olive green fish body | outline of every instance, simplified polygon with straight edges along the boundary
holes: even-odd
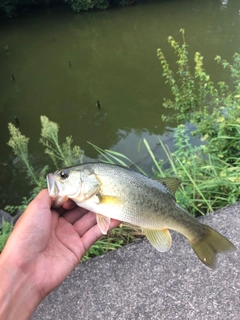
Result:
[[[208,226],[202,224],[177,204],[175,200],[174,194],[180,183],[178,179],[174,178],[163,178],[159,181],[147,177],[141,174],[126,168],[102,163],[89,163],[56,171],[55,174],[48,174],[48,182],[49,194],[54,198],[55,206],[59,206],[70,197],[79,206],[97,213],[97,223],[103,234],[106,234],[110,223],[111,218],[130,223],[141,227],[151,244],[158,250],[164,252],[170,249],[171,243],[171,237],[168,229],[174,230],[182,234],[188,239],[199,259],[209,267],[214,267],[216,262],[216,253],[234,249],[234,245],[224,237]]]

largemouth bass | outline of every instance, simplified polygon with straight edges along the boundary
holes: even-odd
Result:
[[[165,252],[169,250],[171,246],[171,236],[168,229],[176,231],[184,235],[189,241],[194,251],[200,260],[207,266],[211,268],[215,267],[217,253],[234,250],[235,246],[226,238],[210,227],[201,223],[177,204],[174,195],[181,182],[176,178],[164,178],[157,180],[152,179],[132,170],[120,166],[101,163],[88,163],[59,170],[52,174],[48,174],[47,178],[49,194],[53,199],[53,207],[58,208],[70,198],[79,206],[96,213],[97,222],[98,226],[103,234],[107,233],[110,223],[110,219],[112,218],[135,225],[140,226],[151,244],[160,252]]]

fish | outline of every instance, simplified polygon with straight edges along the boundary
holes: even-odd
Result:
[[[233,243],[206,224],[203,224],[184,209],[176,202],[175,193],[182,181],[176,177],[155,179],[146,176],[129,168],[107,163],[96,162],[94,163],[86,163],[66,168],[60,169],[53,173],[47,175],[48,192],[52,200],[52,208],[58,208],[69,199],[74,201],[76,205],[96,213],[96,218],[97,224],[103,234],[107,234],[111,219],[119,220],[134,225],[139,226],[154,248],[161,252],[166,252],[170,249],[172,241],[169,230],[175,231],[181,234],[187,238],[192,248],[197,256],[206,266],[215,269],[217,261],[217,254],[221,252],[231,251],[236,249]]]

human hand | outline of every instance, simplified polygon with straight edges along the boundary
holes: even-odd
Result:
[[[18,221],[0,257],[0,274],[1,272],[1,266],[7,267],[9,273],[11,269],[11,276],[15,274],[15,270],[18,277],[23,277],[31,287],[33,301],[33,308],[30,312],[32,313],[36,307],[44,297],[62,282],[79,262],[91,245],[103,235],[96,224],[96,214],[79,207],[69,201],[64,204],[63,207],[56,210],[51,209],[51,199],[46,188],[32,201]],[[112,219],[110,228],[116,227],[120,222]],[[32,306],[27,303],[30,308]]]

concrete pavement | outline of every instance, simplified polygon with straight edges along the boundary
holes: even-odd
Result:
[[[173,243],[169,253],[159,253],[151,246],[147,240],[142,240],[107,254],[79,264],[66,280],[43,301],[33,316],[32,320],[52,319],[61,320],[76,319],[93,320],[97,319],[106,320],[115,320],[122,319],[126,320],[175,319],[207,320],[212,319],[217,320],[240,320],[240,204],[236,204],[200,219],[202,222],[208,224],[227,237],[234,243],[238,250],[234,252],[220,255],[217,270],[212,270],[206,267],[198,260],[190,246],[183,236],[172,232]]]

